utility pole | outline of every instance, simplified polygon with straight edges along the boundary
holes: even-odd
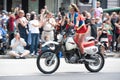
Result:
[[[7,2],[8,1],[4,0],[3,4],[4,2],[4,10],[8,11],[7,10],[7,5],[6,7],[7,3]]]
[[[96,4],[97,0],[92,0],[92,8],[95,9],[96,8]],[[91,14],[92,16],[93,18],[94,16],[94,11],[95,13],[94,9]]]

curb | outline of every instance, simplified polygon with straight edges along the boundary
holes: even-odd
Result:
[[[107,57],[117,57],[115,58],[120,57],[120,52],[113,52],[109,53],[106,53]]]
[[[115,55],[115,53],[105,53],[106,57],[114,57]]]
[[[117,53],[114,52],[110,53],[106,53],[105,57],[117,57],[115,58],[120,57],[120,53],[119,52]],[[5,55],[0,55],[0,59],[15,59],[7,54]],[[33,56],[29,55],[25,58],[37,58],[37,56]]]
[[[116,58],[120,58],[120,54],[115,54],[114,57]]]

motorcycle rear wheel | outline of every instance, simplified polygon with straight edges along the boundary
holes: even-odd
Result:
[[[53,51],[49,50],[48,51],[42,52],[37,58],[37,66],[40,71],[45,74],[50,74],[55,72],[58,68],[60,64],[60,59],[59,58]]]
[[[103,68],[105,61],[103,55],[101,53],[98,53],[94,55],[98,57],[95,58],[95,62],[90,62],[92,63],[88,62],[90,63],[85,63],[85,66],[88,71],[93,72],[98,72]]]

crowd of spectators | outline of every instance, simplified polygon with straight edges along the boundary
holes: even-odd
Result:
[[[63,13],[62,9],[59,10],[61,11],[56,14],[58,15],[56,15],[48,10],[46,5],[45,8],[41,9],[40,14],[35,13],[37,12],[32,11],[28,13],[24,13],[24,10],[21,9],[17,7],[12,11],[10,12],[4,11],[6,10],[1,10],[0,15],[0,35],[6,38],[3,39],[9,39],[8,44],[9,42],[9,47],[11,48],[13,43],[13,41],[11,45],[11,42],[14,38],[15,33],[17,33],[17,31],[20,35],[20,37],[24,39],[26,43],[25,49],[29,50],[31,52],[27,52],[27,54],[29,53],[32,55],[37,55],[37,49],[39,45],[40,40],[41,41],[46,42],[46,36],[48,40],[56,40],[56,36],[64,29],[66,28],[67,21],[67,17],[66,14],[68,13]],[[88,11],[80,12],[80,13],[85,19],[85,24],[87,25],[88,29],[86,36],[91,36],[100,41],[106,42],[106,51],[118,51],[120,46],[120,13],[112,12],[111,14],[107,13],[103,13],[103,11],[101,7],[100,9],[100,4],[101,3],[97,2],[97,8],[95,9],[90,10],[95,12],[94,16],[92,16],[90,11]],[[64,11],[64,8],[63,9]]]

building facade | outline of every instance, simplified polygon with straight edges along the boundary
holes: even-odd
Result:
[[[22,8],[24,11],[25,9],[26,14],[28,12],[34,11],[38,13],[39,13],[42,8],[44,8],[45,5],[47,5],[49,11],[54,12],[52,13],[58,12],[59,8],[60,6],[61,8],[61,3],[64,3],[64,5],[67,11],[68,9],[69,4],[73,2],[80,6],[80,7],[85,5],[79,5],[80,1],[79,3],[80,0],[0,0],[0,10],[4,9],[8,11],[11,11],[12,8],[14,8],[18,6]],[[101,3],[102,8],[106,9],[104,8],[109,8],[120,7],[120,0],[100,0],[101,2]],[[93,0],[89,0],[89,3],[93,2],[91,1]]]
[[[26,13],[31,11],[35,11],[35,12],[39,13],[40,9],[42,9],[43,8],[45,4],[45,0],[0,0],[0,10],[4,9],[5,10],[10,11],[14,8],[17,7],[21,7]]]
[[[108,0],[108,4],[107,8],[109,8],[120,7],[120,0]]]
[[[44,8],[45,5],[47,5],[49,11],[50,10],[52,12],[57,12],[60,6],[60,5],[62,2],[66,4],[65,5],[66,9],[68,5],[72,2],[78,1],[76,0],[0,0],[0,10],[4,10],[2,9],[9,11],[10,11],[14,8],[19,6],[20,7],[24,10],[26,11],[24,12],[30,12],[34,10],[35,12],[39,13],[42,8]]]

